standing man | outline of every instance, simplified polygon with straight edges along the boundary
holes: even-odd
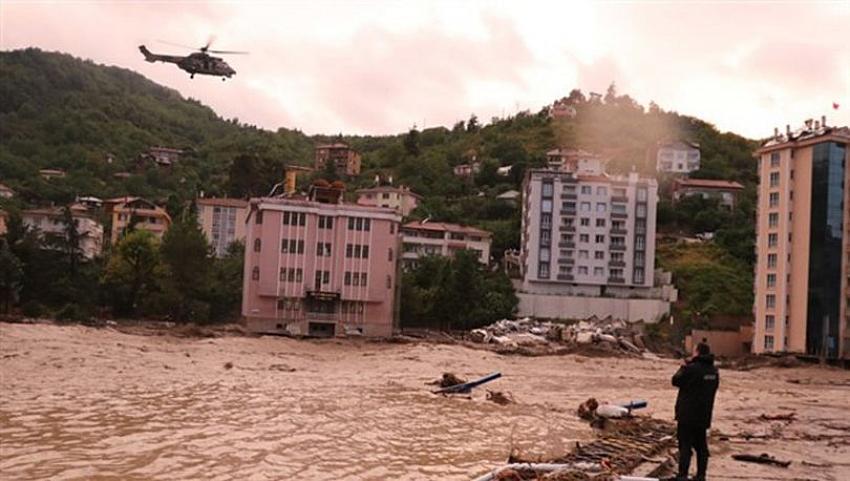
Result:
[[[672,384],[679,388],[675,409],[676,420],[678,421],[677,433],[679,452],[679,461],[678,480],[687,481],[693,448],[697,455],[697,474],[693,481],[705,481],[708,461],[707,431],[710,426],[715,397],[719,384],[719,375],[714,363],[714,358],[708,345],[703,341],[697,345],[692,357],[683,361],[683,365],[672,378]]]

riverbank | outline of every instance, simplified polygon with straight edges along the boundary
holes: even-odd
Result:
[[[642,398],[650,401],[646,414],[671,420],[675,393],[668,380],[677,367],[676,361],[567,355],[538,357],[508,356],[458,345],[418,342],[400,344],[338,339],[311,340],[220,334],[211,337],[119,332],[122,328],[0,323],[0,471],[13,479],[75,479],[95,477],[130,479],[261,479],[468,480],[504,463],[512,447],[526,457],[553,458],[595,435],[575,414],[575,407],[589,397],[612,401]],[[714,427],[726,440],[714,437],[711,479],[850,480],[850,439],[850,417],[846,405],[850,392],[850,373],[835,369],[802,367],[786,369],[767,368],[744,372],[723,370]],[[448,370],[468,378],[500,370],[504,376],[487,387],[511,393],[517,402],[502,407],[488,401],[484,389],[475,390],[470,400],[432,395],[425,384]],[[746,464],[731,459],[732,452],[767,453],[793,462],[788,469]],[[797,413],[792,421],[765,421],[761,414]]]

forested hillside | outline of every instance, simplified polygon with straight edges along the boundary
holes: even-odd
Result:
[[[621,173],[633,170],[654,176],[654,160],[650,149],[660,140],[681,139],[700,143],[703,167],[692,177],[737,180],[747,187],[735,212],[727,212],[712,202],[693,199],[674,207],[665,199],[659,206],[659,232],[686,235],[707,231],[716,232],[716,249],[705,263],[691,265],[680,250],[659,249],[659,264],[687,277],[680,312],[706,311],[706,302],[716,313],[740,312],[750,296],[756,169],[751,154],[757,143],[730,133],[722,133],[705,121],[669,112],[652,103],[646,109],[627,95],[619,95],[613,83],[604,96],[572,90],[564,100],[576,109],[576,118],[550,119],[548,108],[484,121],[474,115],[451,126],[429,128],[385,136],[307,136],[297,130],[268,131],[219,117],[212,109],[126,69],[99,65],[63,54],[30,49],[0,53],[0,181],[16,190],[19,196],[0,205],[8,210],[40,205],[67,203],[79,195],[106,197],[130,194],[148,197],[177,210],[200,193],[244,197],[262,194],[281,179],[285,163],[311,164],[314,144],[341,138],[363,153],[363,173],[349,182],[349,190],[373,184],[376,174],[410,186],[425,199],[413,217],[471,224],[494,231],[494,256],[519,245],[520,213],[516,207],[495,198],[499,193],[519,187],[526,168],[543,165],[546,151],[557,146],[584,148],[610,157],[609,172]],[[721,264],[735,272],[734,307],[690,292],[704,292],[702,284],[719,282],[716,273],[699,266]],[[180,148],[190,151],[171,171],[137,166],[138,155],[154,144]],[[451,167],[474,160],[482,162],[481,172],[468,181],[454,176]],[[40,168],[58,168],[69,172],[64,179],[43,180],[38,174]],[[512,166],[509,176],[497,175],[497,167]],[[660,178],[663,199],[669,182]],[[115,178],[118,172],[130,172],[128,178]]]

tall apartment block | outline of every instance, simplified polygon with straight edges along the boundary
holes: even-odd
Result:
[[[653,287],[654,269],[657,184],[654,179],[642,178],[635,173],[623,177],[607,175],[599,158],[589,153],[581,159],[567,159],[556,168],[534,169],[527,172],[524,181],[521,258],[523,277],[522,291],[542,294],[602,296],[612,291],[622,291]]]
[[[251,200],[246,225],[246,246],[242,312],[248,329],[253,331],[327,337],[352,334],[371,336],[387,336],[392,334],[397,319],[398,267],[401,216],[393,209],[342,203],[342,188],[314,186],[310,198],[260,198]]]
[[[848,259],[850,255],[850,222],[848,211],[850,189],[849,152],[850,128],[826,127],[826,120],[823,116],[820,121],[808,120],[804,127],[792,133],[789,126],[783,136],[778,132],[756,152],[760,181],[758,196],[754,314],[755,324],[753,351],[759,353],[784,351],[833,358],[850,358],[850,330],[848,278]]]
[[[196,203],[198,222],[206,236],[216,256],[221,257],[226,255],[231,244],[238,241],[245,241],[245,228],[249,202],[241,199],[225,198],[199,198]]]

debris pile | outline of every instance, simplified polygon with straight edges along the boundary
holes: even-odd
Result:
[[[675,425],[668,421],[642,417],[636,417],[627,419],[612,421],[607,429],[595,440],[586,444],[577,443],[572,451],[564,456],[541,462],[533,462],[513,456],[508,460],[509,464],[477,479],[476,481],[526,481],[530,480],[573,481],[607,481],[619,479],[620,475],[628,475],[655,457],[671,450],[675,444]]]
[[[608,318],[600,320],[595,318],[571,324],[565,324],[524,318],[517,320],[503,319],[482,328],[474,329],[467,334],[466,339],[474,343],[489,345],[499,353],[544,354],[578,352],[588,354],[639,356],[648,354],[640,329],[625,322]]]

